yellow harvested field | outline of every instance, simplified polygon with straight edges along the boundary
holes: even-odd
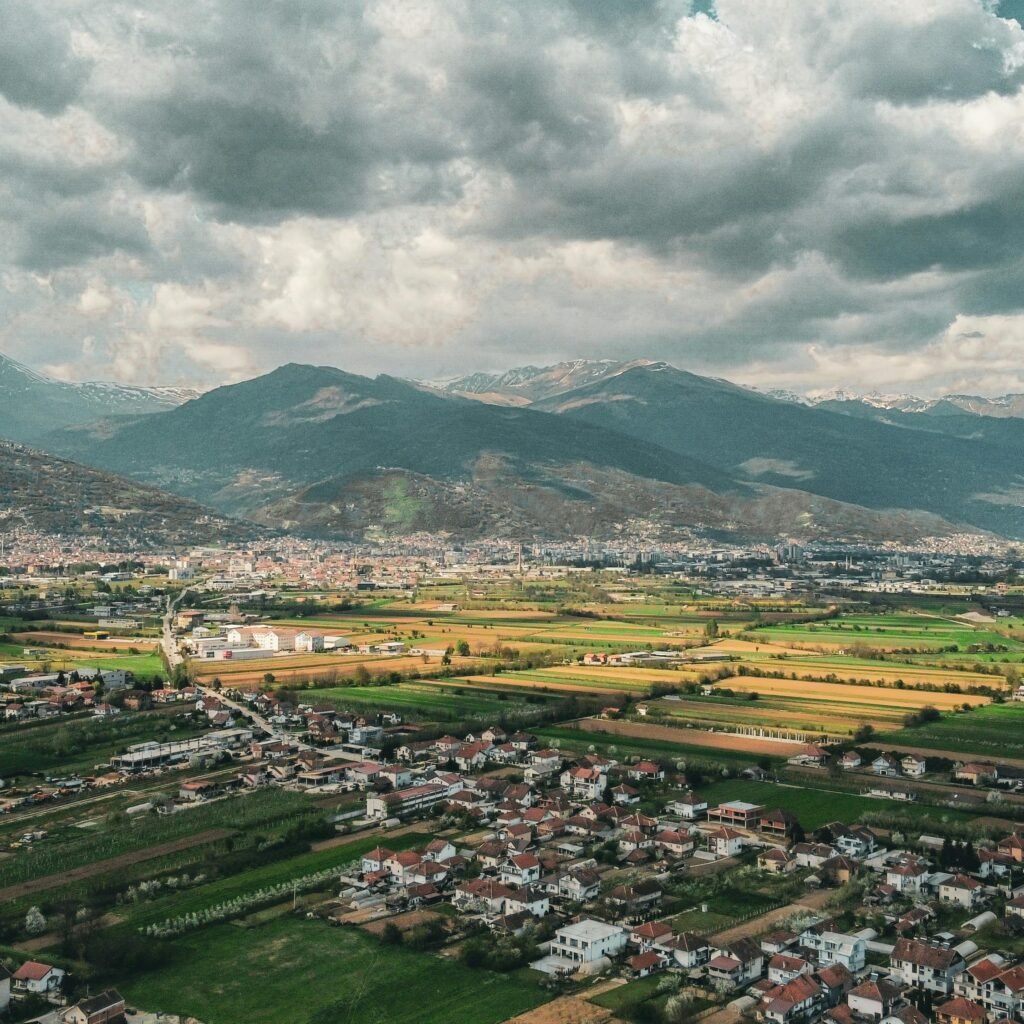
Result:
[[[783,671],[804,675],[823,676],[833,675],[842,680],[854,680],[867,679],[883,682],[890,685],[901,679],[908,689],[925,684],[943,685],[953,683],[962,687],[977,686],[1001,687],[1005,685],[1002,677],[972,672],[896,663],[876,663],[845,666],[832,660],[810,658],[805,655],[801,660],[788,660]],[[770,665],[774,670],[782,665]],[[764,663],[760,663],[760,667],[766,667]]]
[[[440,659],[432,656],[427,663],[419,656],[382,657],[378,656],[354,657],[340,656],[298,656],[289,658],[257,659],[237,662],[226,661],[195,663],[196,677],[200,680],[218,677],[235,685],[262,681],[264,674],[271,673],[278,682],[300,678],[308,678],[320,680],[351,678],[361,665],[373,675],[391,671],[408,672],[415,670],[427,672],[440,668]],[[471,668],[479,665],[479,659],[452,656],[452,668]]]
[[[593,679],[598,686],[605,677],[610,683],[616,680],[653,684],[660,683],[673,685],[693,681],[700,677],[702,669],[696,667],[692,670],[672,670],[598,666],[556,666],[540,670],[546,675]]]
[[[756,692],[760,694],[799,698],[811,701],[817,700],[915,709],[929,704],[941,710],[954,708],[965,703],[975,706],[988,704],[991,700],[985,696],[926,691],[911,688],[899,689],[892,687],[866,687],[837,683],[821,683],[759,677],[747,677],[739,676],[722,681],[718,686],[738,692]]]
[[[495,676],[469,676],[457,681],[460,685],[464,683],[489,687],[535,689],[585,693],[606,693],[621,692],[629,687],[617,687],[577,682],[565,681],[553,678],[549,680],[526,679],[515,673],[505,673]],[[452,678],[437,680],[422,680],[440,685],[452,686]]]
[[[713,733],[698,729],[682,729],[618,720],[583,719],[575,724],[582,731],[671,742],[693,746],[704,746],[717,749],[787,757],[792,755],[800,749],[801,744],[797,743],[762,739],[749,736],[718,732]]]

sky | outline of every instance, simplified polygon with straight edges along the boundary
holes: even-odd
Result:
[[[0,351],[54,377],[213,387],[296,360],[426,379],[576,358],[648,358],[766,388],[904,391],[920,394],[1024,392],[1024,29],[1024,0],[629,0],[261,0],[137,0],[0,0]]]

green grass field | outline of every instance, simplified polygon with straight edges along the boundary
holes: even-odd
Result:
[[[133,744],[151,740],[185,739],[204,731],[192,725],[174,721],[172,717],[159,713],[150,712],[142,714],[125,714],[112,719],[85,718],[67,722],[54,718],[45,724],[26,729],[7,727],[0,734],[0,777],[10,778],[35,772],[57,775],[91,771],[94,765],[105,762],[114,754]]]
[[[243,1022],[306,1024],[353,1022],[378,1024],[494,1024],[545,1002],[550,996],[521,979],[467,968],[453,960],[381,945],[379,941],[355,929],[333,928],[323,923],[285,915],[250,930],[222,925],[162,944],[168,958],[162,967],[119,985],[129,1000],[141,1008],[192,1015],[208,1024],[239,1024]]]
[[[976,708],[968,713],[946,715],[939,721],[915,728],[908,728],[881,734],[878,739],[895,747],[901,745],[955,751],[995,759],[1002,757],[1024,758],[1024,703],[1007,703]]]
[[[866,813],[891,812],[901,814],[911,819],[936,821],[942,819],[965,821],[977,816],[976,814],[912,803],[901,803],[835,790],[743,780],[726,780],[701,788],[700,792],[712,805],[730,800],[742,800],[762,805],[769,809],[779,808],[795,814],[807,833],[831,821],[856,822]]]

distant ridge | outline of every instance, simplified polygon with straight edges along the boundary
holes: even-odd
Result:
[[[0,437],[25,442],[37,441],[46,433],[56,428],[82,424],[109,416],[147,414],[171,409],[197,396],[199,392],[192,389],[169,387],[138,387],[106,382],[70,383],[56,380],[39,373],[0,353]]]

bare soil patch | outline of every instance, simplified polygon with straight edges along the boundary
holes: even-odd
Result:
[[[785,757],[792,756],[799,748],[800,744],[758,739],[753,737],[723,733],[712,733],[698,729],[677,729],[669,727],[615,720],[581,719],[576,724],[581,731],[657,740],[693,746],[705,746],[710,748]]]

